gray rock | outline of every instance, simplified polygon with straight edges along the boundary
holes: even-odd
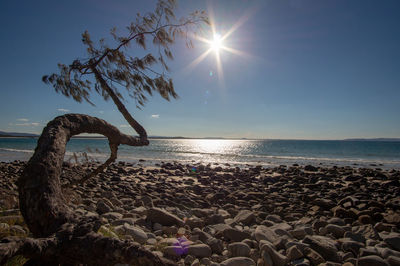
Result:
[[[187,254],[187,249],[184,248],[180,246],[164,246],[162,250],[163,254],[168,257],[179,257],[185,254]]]
[[[208,258],[205,257],[200,260],[200,265],[204,265],[207,266],[211,265],[212,261],[211,263],[211,260]]]
[[[109,213],[107,212],[112,212],[113,208],[113,207],[112,203],[105,199],[103,200],[98,201],[96,208],[96,212],[98,212],[100,214]]]
[[[393,250],[389,248],[380,248],[376,247],[376,248],[378,251],[381,257],[386,258],[390,256],[393,256],[400,257],[400,252],[398,251]]]
[[[206,257],[210,257],[212,253],[211,249],[208,245],[204,244],[197,244],[193,245],[190,245],[188,248],[188,254],[193,256],[201,258]]]
[[[304,238],[307,234],[305,230],[303,229],[305,228],[296,228],[296,229],[289,231],[290,235],[292,235],[294,238],[299,239],[299,240]]]
[[[158,208],[150,208],[147,212],[147,219],[148,219],[154,223],[158,223],[162,225],[169,226],[175,225],[182,226],[184,225],[184,223],[181,219],[165,210]]]
[[[253,212],[249,210],[242,210],[235,216],[233,220],[237,223],[241,223],[245,225],[249,225],[255,221],[255,216]]]
[[[260,225],[256,227],[255,232],[255,238],[257,241],[266,240],[272,243],[278,240],[279,239],[279,235],[269,228],[263,225]]]
[[[380,235],[381,237],[384,241],[387,244],[395,250],[400,251],[400,234],[392,232],[393,233],[385,234],[381,233]]]
[[[340,238],[344,236],[345,231],[341,226],[334,224],[329,224],[325,227],[328,233],[330,233],[337,238]]]
[[[288,261],[287,257],[281,254],[277,251],[275,249],[272,243],[266,240],[261,240],[259,243],[260,251],[262,252],[264,251],[268,253],[273,262],[273,265],[276,266],[284,266]]]
[[[371,256],[362,257],[357,260],[357,265],[360,266],[389,266],[389,264],[384,260],[380,257],[375,255],[369,255]]]
[[[171,246],[180,245],[180,243],[177,238],[173,238],[174,237],[170,238],[164,238],[159,241],[159,244],[162,246]]]
[[[191,255],[187,255],[184,260],[185,265],[190,265],[194,262],[196,258]]]
[[[363,257],[371,255],[379,255],[379,253],[375,247],[367,247],[365,248],[360,248],[359,253],[360,257]]]
[[[261,266],[261,265],[265,266],[263,265],[269,266],[273,265],[273,262],[271,256],[268,252],[264,250],[264,251],[261,252],[261,258],[258,260],[257,265]]]
[[[373,227],[372,225],[368,224],[366,225],[362,225],[353,227],[352,229],[353,233],[360,234],[361,234],[367,239],[371,239],[378,240],[380,239],[379,235]]]
[[[303,257],[303,253],[296,247],[298,246],[291,246],[288,250],[287,248],[286,254],[287,258],[291,261],[299,259]]]
[[[312,265],[319,265],[325,262],[325,259],[317,252],[311,248],[306,248],[304,253],[307,258],[311,261]]]
[[[105,218],[110,221],[114,221],[115,220],[120,219],[124,216],[122,214],[115,212],[108,212],[103,214],[102,213],[101,217]]]
[[[344,237],[347,238],[349,238],[353,240],[361,243],[365,243],[366,241],[365,237],[360,233],[355,233],[348,231],[344,233]]]
[[[146,215],[147,211],[147,209],[145,207],[141,206],[136,208],[135,208],[131,210],[132,212],[141,216]]]
[[[238,242],[239,242],[245,239],[250,239],[251,237],[252,236],[248,233],[235,228],[228,228],[223,231],[223,236],[229,240],[231,241]]]
[[[394,225],[381,222],[379,222],[375,224],[374,228],[379,232],[385,231],[386,232],[391,232],[392,228],[394,228]]]
[[[254,266],[256,265],[254,261],[254,260],[251,259],[246,257],[234,257],[223,261],[223,262],[220,263],[220,266]]]
[[[210,246],[211,249],[213,253],[220,254],[221,254],[224,248],[223,243],[222,241],[213,237],[207,239],[205,243]]]
[[[271,221],[275,223],[280,223],[282,222],[282,218],[281,220],[280,216],[273,214],[272,215],[268,215],[265,219],[266,220]]]
[[[207,225],[211,225],[216,224],[224,223],[225,220],[223,216],[219,214],[212,214],[212,215],[205,217],[205,219],[204,220]]]
[[[356,255],[359,254],[361,248],[365,247],[366,246],[362,243],[355,241],[349,240],[345,240],[342,242],[341,249],[344,251],[349,251]]]
[[[285,244],[286,249],[288,249],[293,246],[295,246],[302,252],[304,252],[305,248],[310,246],[307,244],[295,241],[291,241]]]
[[[341,226],[344,226],[345,224],[344,220],[338,217],[334,217],[330,218],[327,222],[329,224],[333,224]]]
[[[135,219],[133,218],[121,218],[123,219],[119,219],[112,222],[112,225],[115,226],[122,225],[126,223],[130,225],[134,225],[135,223]]]
[[[146,244],[153,245],[153,246],[157,244],[157,240],[154,238],[149,238],[148,240],[147,238]]]
[[[400,266],[400,257],[390,256],[386,259],[389,264],[389,265],[394,266]]]
[[[224,219],[230,218],[231,217],[230,213],[223,209],[218,209],[217,213],[221,215]]]
[[[191,228],[192,228],[192,229],[197,227],[200,228],[204,227],[205,223],[204,220],[196,217],[192,217],[186,220],[186,224]]]
[[[331,239],[327,237],[321,236],[306,236],[303,241],[305,243],[309,245],[314,250],[318,253],[326,260],[336,262],[340,262],[341,260],[338,254],[338,250],[335,245],[337,243]]]
[[[213,229],[215,233],[215,235],[219,235],[222,234],[225,229],[231,228],[233,227],[227,224],[223,223],[224,224],[217,224],[208,226],[208,227]]]
[[[309,266],[311,265],[310,261],[306,258],[302,258],[292,261],[292,264],[295,266]]]
[[[250,247],[246,244],[242,242],[235,242],[228,245],[228,250],[231,258],[232,257],[249,257],[250,253]]]
[[[200,266],[200,261],[197,259],[196,259],[192,262],[191,266]]]
[[[115,227],[115,231],[120,232],[122,232],[126,235],[131,235],[134,240],[135,241],[141,244],[147,243],[146,242],[148,238],[147,235],[141,228],[130,225],[125,223],[124,225]]]

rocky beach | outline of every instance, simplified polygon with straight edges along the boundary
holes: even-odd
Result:
[[[260,166],[234,167],[228,164],[203,164],[162,163],[144,167],[139,164],[120,162],[112,165],[103,173],[81,185],[68,186],[69,183],[98,167],[95,163],[83,166],[64,163],[61,181],[64,187],[64,194],[71,208],[82,215],[100,217],[102,225],[98,233],[107,236],[137,242],[159,256],[167,258],[179,265],[367,265],[400,265],[400,171],[349,167],[323,167],[294,165],[265,168]],[[8,163],[0,163],[0,208],[0,223],[1,237],[30,235],[19,212],[16,181],[26,163],[20,160]]]

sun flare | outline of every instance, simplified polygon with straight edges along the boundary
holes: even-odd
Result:
[[[210,10],[211,30],[208,36],[204,37],[197,35],[195,38],[200,41],[207,45],[207,49],[190,63],[186,69],[192,69],[206,58],[210,53],[214,52],[216,63],[218,78],[223,86],[224,81],[223,74],[223,69],[221,57],[227,56],[224,53],[229,53],[241,56],[249,57],[249,54],[243,51],[233,48],[230,43],[228,38],[242,25],[250,18],[254,10],[252,9],[247,10],[244,15],[237,20],[231,28],[223,32],[217,32],[217,27],[215,22],[214,24],[214,18],[213,14],[212,9]]]
[[[217,33],[215,33],[213,37],[213,40],[210,41],[210,46],[212,49],[213,50],[218,53],[221,48],[223,47],[221,35]]]

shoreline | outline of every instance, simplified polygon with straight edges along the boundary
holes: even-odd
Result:
[[[190,265],[197,260],[206,265],[239,265],[234,263],[261,264],[270,259],[277,265],[296,264],[342,263],[347,262],[355,265],[369,261],[373,263],[392,263],[400,260],[400,186],[400,171],[349,167],[285,166],[265,168],[258,166],[242,168],[232,166],[172,163],[167,162],[151,166],[141,166],[135,163],[119,162],[113,164],[105,171],[81,186],[76,186],[68,190],[67,197],[70,205],[77,213],[99,217],[103,225],[99,233],[138,242],[159,256],[167,257],[182,265]],[[0,163],[0,186],[3,191],[16,192],[15,182],[25,162],[16,161],[11,163]],[[82,167],[64,163],[61,181],[65,184],[85,172]],[[9,198],[7,209],[1,200],[2,208],[10,213],[19,211]],[[89,164],[91,170],[98,164]],[[23,225],[19,228],[29,233]],[[9,225],[16,231],[15,225]]]
[[[124,154],[119,154],[116,163],[140,164],[144,166],[151,166],[156,164],[165,163],[199,164],[220,166],[218,165],[246,168],[260,166],[266,168],[278,167],[282,165],[289,166],[302,166],[311,165],[325,168],[334,167],[342,167],[359,168],[392,170],[400,170],[400,161],[384,161],[356,159],[334,158],[303,158],[293,157],[271,156],[271,160],[267,161],[250,161],[216,160],[208,160],[206,161],[197,159],[178,159],[174,158],[170,159],[166,158],[148,158],[138,155],[134,157]],[[8,153],[0,153],[0,163],[11,163],[15,161],[22,161],[27,162],[33,154],[34,150],[27,150],[25,151],[8,151]],[[109,154],[103,153],[94,155],[91,153],[87,153],[90,162],[97,163],[103,162],[108,158]],[[67,151],[64,160],[66,162],[70,162],[74,160],[74,152]],[[82,157],[82,152],[78,152],[77,155]],[[10,156],[10,153],[15,153],[14,156]]]

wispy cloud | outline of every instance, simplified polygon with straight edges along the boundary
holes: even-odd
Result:
[[[18,119],[16,119],[18,120],[16,121],[27,122],[30,120],[26,118],[20,118]]]
[[[104,111],[100,110],[102,111],[99,111],[100,114],[104,114]]]
[[[69,112],[70,110],[62,108],[58,108],[60,109],[57,109],[57,111],[64,112]]]
[[[129,126],[130,125],[123,124],[119,126],[122,128],[128,128]]]
[[[157,119],[161,116],[158,114],[154,114],[150,116],[152,117],[150,118],[154,118]]]
[[[33,126],[35,127],[40,125],[40,123],[34,122],[30,123],[17,123],[13,125],[18,126]]]

